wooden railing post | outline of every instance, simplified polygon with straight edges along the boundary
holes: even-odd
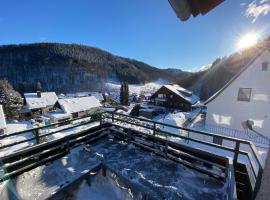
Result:
[[[34,133],[37,145],[38,144],[40,143],[39,131],[40,130],[36,129],[35,128]]]
[[[114,122],[114,113],[112,113],[112,122]]]
[[[156,133],[156,122],[154,122],[153,127],[153,134],[155,137]]]
[[[238,158],[239,151],[240,147],[240,142],[238,141],[236,141],[235,149],[234,156],[234,160],[233,161],[234,165],[236,165]]]
[[[252,199],[256,199],[257,194],[259,191],[261,185],[261,181],[263,172],[263,170],[261,166],[259,166],[258,174],[256,178],[256,181],[252,197]]]
[[[103,113],[100,113],[100,127],[102,125],[103,121]]]
[[[66,140],[66,150],[69,154],[70,150],[70,136],[68,136]]]

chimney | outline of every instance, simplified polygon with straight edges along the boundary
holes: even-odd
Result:
[[[40,98],[41,98],[41,91],[37,91],[37,97]]]

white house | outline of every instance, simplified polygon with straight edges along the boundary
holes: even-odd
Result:
[[[7,125],[6,126],[6,121],[4,113],[2,106],[1,104],[0,106],[0,134],[3,134],[5,130]]]
[[[220,90],[205,102],[207,108],[206,125],[215,126],[219,126],[244,132],[248,130],[248,126],[250,123],[254,130],[270,138],[270,54],[269,50],[262,50],[250,60],[248,64]]]
[[[102,105],[101,105],[99,100],[93,96],[86,96],[88,97],[69,98],[59,99],[57,105],[57,107],[61,109],[66,113],[71,114],[73,118],[81,117],[87,115],[91,114],[98,110]]]
[[[52,110],[58,99],[58,98],[55,92],[38,92],[34,93],[25,93],[24,95],[25,105],[23,111],[25,115],[29,114],[31,116],[34,114],[43,114]]]

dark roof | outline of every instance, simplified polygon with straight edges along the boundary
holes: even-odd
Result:
[[[252,58],[251,59],[235,76],[227,83],[218,91],[207,100],[203,103],[206,104],[210,103],[213,100],[220,94],[230,85],[231,85],[233,81],[237,79],[245,70],[249,68],[249,67],[266,49],[263,49],[259,52]]]
[[[198,102],[199,101],[199,97],[194,94],[190,91],[176,84],[167,84],[169,85],[164,85],[155,92],[150,98],[150,99],[154,97],[153,96],[162,88],[165,88],[173,93],[177,96],[189,103],[192,104],[194,104]]]
[[[170,4],[177,16],[179,18],[183,21],[187,21],[192,14],[195,17],[200,14],[204,15],[217,6],[223,2],[225,1],[223,0],[205,0],[201,1],[195,0],[168,0]]]

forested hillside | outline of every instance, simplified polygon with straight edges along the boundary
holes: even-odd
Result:
[[[159,69],[142,62],[127,58],[120,57],[96,48],[81,45],[71,44],[49,43],[28,44],[20,45],[10,45],[0,46],[0,79],[7,79],[13,86],[17,90],[21,93],[26,92],[36,91],[37,83],[40,81],[43,91],[55,91],[58,93],[88,91],[102,91],[106,90],[104,83],[111,80],[133,84],[152,82],[161,79],[169,82],[178,83],[182,86],[190,89],[200,96],[202,100],[206,100],[221,88],[255,56],[261,48],[265,48],[269,43],[269,39],[259,43],[256,47],[250,49],[235,53],[227,57],[219,58],[214,61],[211,67],[206,70],[193,73],[183,71],[179,69]]]
[[[266,48],[270,49],[269,46],[269,38],[257,44],[255,47],[239,52],[235,53],[229,56],[230,57],[219,58],[215,60],[210,68],[204,71],[198,72],[180,81],[179,80],[179,84],[192,90],[201,97],[202,100],[206,100],[210,97],[220,89],[236,74],[255,56],[262,50],[260,49]]]
[[[35,91],[37,81],[41,83],[43,90],[61,92],[71,92],[95,90],[103,90],[103,83],[109,80],[115,80],[127,82],[133,84],[143,83],[163,79],[173,83],[187,77],[192,73],[176,70],[177,73],[164,69],[159,69],[138,61],[113,55],[105,51],[95,48],[81,45],[71,44],[47,43],[40,43],[36,44],[14,45],[0,46],[0,79],[7,79],[13,85],[15,89],[21,92],[30,91]]]

